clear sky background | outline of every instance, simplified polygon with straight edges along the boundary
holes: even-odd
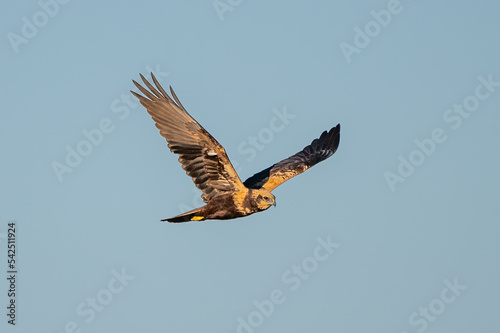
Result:
[[[499,202],[500,46],[498,42],[500,3],[496,1],[320,1],[247,1],[231,0],[211,1],[73,1],[63,4],[42,0],[4,3],[1,13],[0,186],[0,276],[7,277],[7,222],[17,221],[17,325],[7,324],[8,280],[0,279],[1,332],[246,332],[398,333],[429,332],[498,332],[500,327]],[[188,111],[225,147],[243,179],[302,149],[327,129],[342,123],[341,142],[336,155],[276,189],[277,207],[243,219],[179,224],[160,223],[160,219],[170,217],[200,204],[199,192],[186,176],[144,108],[131,98],[132,80],[154,70],[165,87],[172,86]],[[67,151],[84,152],[80,159]]]

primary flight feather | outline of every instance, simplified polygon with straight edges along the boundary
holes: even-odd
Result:
[[[314,140],[300,152],[273,165],[242,182],[231,163],[224,149],[184,108],[170,86],[171,98],[165,91],[151,72],[154,86],[141,75],[142,80],[148,89],[133,81],[135,85],[143,95],[131,91],[139,100],[154,120],[161,134],[167,141],[169,149],[179,155],[178,159],[187,175],[191,177],[194,183],[202,192],[202,198],[206,205],[190,211],[161,221],[177,222],[198,221],[209,219],[230,219],[245,216],[268,209],[271,205],[276,206],[275,196],[270,192],[284,182],[334,154],[338,147],[340,138],[340,124],[321,134],[319,138]]]

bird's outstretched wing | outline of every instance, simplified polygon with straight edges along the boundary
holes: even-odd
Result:
[[[134,81],[135,86],[141,91],[144,96],[131,91],[138,99],[152,117],[161,134],[167,141],[170,150],[179,155],[178,159],[186,173],[190,176],[197,187],[203,192],[202,198],[206,203],[212,198],[225,193],[240,190],[245,188],[233,167],[224,149],[184,108],[171,87],[170,89],[173,99],[166,93],[152,73],[152,79],[156,88],[141,75],[142,80],[149,90]]]
[[[271,191],[289,179],[303,172],[309,168],[333,155],[338,147],[340,139],[340,124],[328,131],[324,131],[318,139],[313,140],[311,144],[307,146],[301,151],[290,157],[279,162],[247,179],[243,184],[249,188],[264,188],[269,191]]]

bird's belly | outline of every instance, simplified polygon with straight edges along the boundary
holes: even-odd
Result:
[[[246,216],[254,213],[250,207],[243,206],[238,204],[234,202],[233,198],[228,196],[229,197],[214,198],[213,202],[207,204],[206,217],[208,219],[231,219]]]
[[[244,212],[234,210],[220,209],[221,210],[216,210],[212,211],[207,214],[207,219],[219,219],[221,220],[238,218],[239,217],[243,217],[254,213],[249,211],[250,212],[242,211]]]

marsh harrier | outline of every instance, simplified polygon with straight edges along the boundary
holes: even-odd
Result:
[[[170,86],[171,97],[166,93],[153,74],[151,74],[154,86],[141,75],[142,80],[148,89],[133,81],[135,85],[143,95],[133,92],[152,117],[161,134],[166,140],[171,151],[179,155],[178,160],[186,172],[192,179],[197,188],[202,191],[202,198],[206,205],[174,217],[161,220],[172,222],[202,221],[209,219],[231,219],[245,216],[258,212],[266,210],[271,206],[276,206],[275,196],[271,192],[281,184],[334,154],[338,147],[340,138],[340,124],[323,133],[309,145],[299,152],[259,172],[242,182],[231,163],[224,149],[185,109]]]

